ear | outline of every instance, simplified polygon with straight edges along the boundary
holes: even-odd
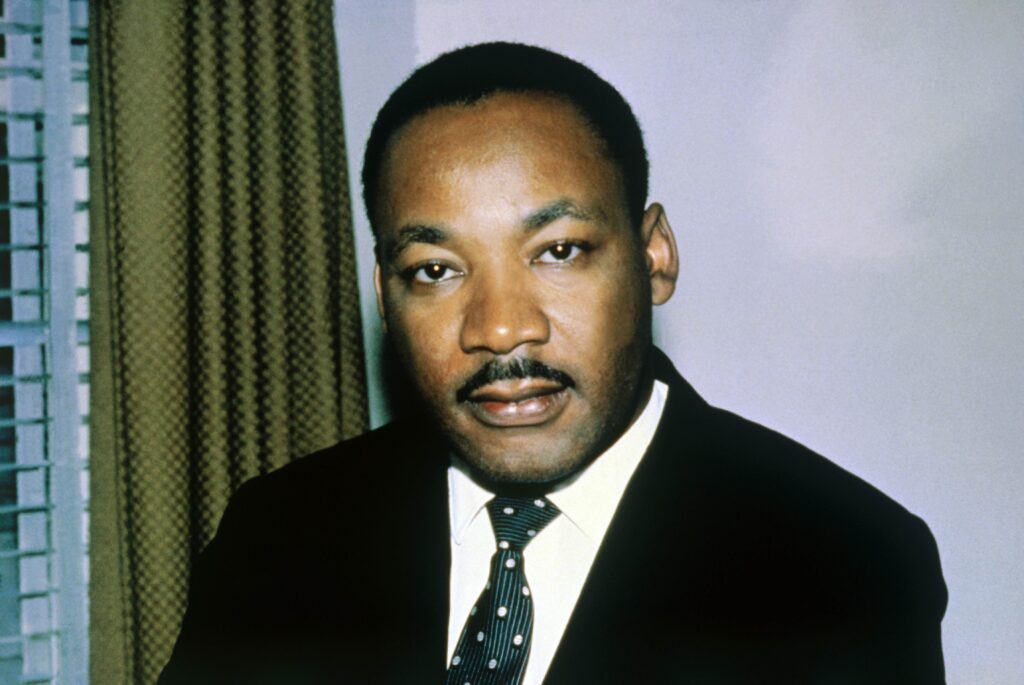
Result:
[[[381,319],[383,331],[387,333],[387,324],[386,313],[382,288],[382,279],[380,263],[376,261],[374,271],[374,284],[378,313]]]
[[[674,235],[663,207],[658,203],[652,203],[644,213],[641,225],[641,238],[643,242],[648,273],[651,281],[652,304],[657,305],[665,303],[673,294],[679,270],[678,255]]]

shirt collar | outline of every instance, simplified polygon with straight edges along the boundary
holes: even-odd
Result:
[[[610,522],[627,485],[652,440],[662,414],[668,391],[667,385],[655,379],[653,389],[644,410],[623,435],[585,469],[547,496],[575,526],[591,540],[600,541]]]
[[[577,528],[590,539],[600,541],[613,516],[627,484],[653,438],[667,399],[668,388],[663,382],[656,380],[644,410],[623,435],[585,469],[550,493],[548,497]],[[455,544],[461,544],[468,529],[494,494],[472,479],[465,464],[454,456],[448,472],[450,529]]]
[[[456,457],[451,456],[452,464],[448,471],[450,528],[452,536],[456,544],[461,544],[467,530],[494,494],[474,481],[468,474],[468,467]]]

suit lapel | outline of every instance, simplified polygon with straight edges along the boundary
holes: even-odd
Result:
[[[408,422],[395,438],[375,446],[376,453],[359,455],[370,463],[386,464],[390,477],[386,483],[369,481],[355,508],[366,508],[373,525],[367,523],[367,534],[360,539],[368,554],[365,561],[341,560],[337,577],[346,579],[341,590],[365,622],[360,637],[366,640],[352,650],[362,652],[362,660],[373,664],[372,677],[354,676],[345,682],[376,682],[401,683],[442,681],[445,667],[450,557],[448,514],[447,452],[428,427]],[[352,615],[337,617],[343,627],[352,624]],[[353,510],[352,503],[342,505],[342,510]]]
[[[656,377],[669,385],[669,395],[657,431],[622,498],[603,541],[546,678],[547,683],[580,682],[621,682],[644,672],[643,655],[658,653],[659,626],[670,619],[673,609],[665,601],[679,595],[675,589],[682,575],[679,538],[687,532],[679,530],[680,508],[690,508],[684,493],[692,482],[688,456],[694,452],[700,431],[700,415],[708,406],[679,375],[660,351],[653,351]]]
[[[396,682],[418,682],[426,672],[437,676],[427,681],[441,680],[445,669],[449,599],[450,547],[447,471],[448,455],[440,445],[434,444],[434,453],[429,459],[429,467],[408,480],[407,505],[403,509],[407,526],[408,554],[403,556],[397,566],[404,577],[394,581],[408,584],[408,574],[416,577],[416,596],[408,599],[416,607],[415,634],[409,637],[417,642],[414,659],[402,659],[403,663],[396,663]],[[408,615],[410,606],[395,606],[396,616]],[[391,598],[397,598],[399,594],[391,591]],[[423,448],[421,444],[417,449],[422,456]]]

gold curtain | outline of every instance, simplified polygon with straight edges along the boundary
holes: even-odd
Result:
[[[103,0],[91,4],[91,384],[91,680],[98,685],[153,682],[168,657],[182,617],[191,562],[210,539],[230,494],[244,480],[365,429],[367,416],[364,373],[332,11],[330,0]]]

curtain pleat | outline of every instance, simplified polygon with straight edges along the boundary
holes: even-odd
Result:
[[[216,2],[105,0],[91,4],[91,281],[91,677],[94,684],[152,683],[169,655],[184,608],[190,565],[211,537],[231,493],[246,479],[366,429],[366,394],[338,75],[330,1],[232,0]]]

